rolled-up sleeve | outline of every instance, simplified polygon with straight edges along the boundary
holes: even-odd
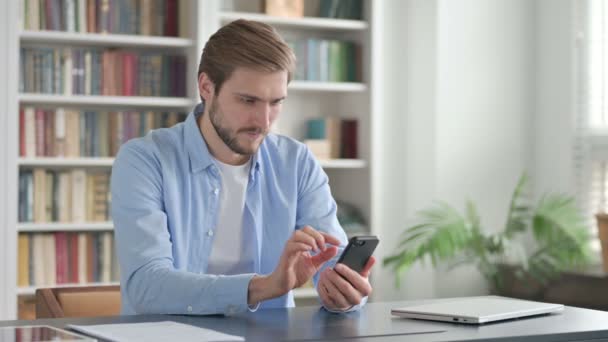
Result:
[[[167,225],[167,217],[163,207],[164,201],[168,199],[163,198],[163,182],[160,162],[150,147],[132,140],[121,148],[113,166],[111,184],[111,211],[115,229],[115,236],[117,251],[121,272],[121,288],[123,301],[133,312],[123,309],[123,313],[194,314],[230,314],[248,310],[247,300],[249,283],[254,274],[243,274],[231,276],[222,276],[201,274],[179,270],[174,267],[171,238]]]

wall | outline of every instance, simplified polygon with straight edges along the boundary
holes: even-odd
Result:
[[[574,136],[575,105],[574,101],[575,79],[573,75],[574,55],[573,16],[573,5],[571,0],[538,0],[537,5],[537,21],[536,26],[537,41],[536,60],[537,94],[534,134],[534,151],[535,193],[539,194],[545,191],[560,191],[574,193],[575,187],[573,168],[573,154],[572,143]]]
[[[527,0],[448,0],[426,1],[411,0],[406,2],[388,1],[385,16],[385,100],[383,144],[386,148],[383,168],[386,181],[381,188],[382,200],[383,253],[390,252],[402,227],[410,221],[415,211],[430,204],[435,199],[448,201],[461,210],[467,197],[477,203],[485,230],[495,231],[503,227],[512,190],[520,174],[527,170],[532,173],[535,78],[535,3]],[[404,286],[400,291],[393,288],[393,276],[385,269],[382,284],[376,283],[376,300],[481,294],[487,291],[482,278],[473,267],[449,272],[417,266],[402,279]]]
[[[462,210],[466,197],[477,203],[483,227],[488,232],[502,230],[506,218],[506,213],[513,188],[522,172],[531,171],[532,145],[533,103],[535,90],[534,63],[534,3],[527,0],[466,0],[452,1],[440,1],[439,10],[436,133],[436,197],[454,204]],[[483,281],[473,269],[437,275],[437,295],[442,296],[477,294],[484,291]]]
[[[373,136],[380,140],[375,144],[380,147],[374,158],[381,165],[374,165],[374,179],[378,197],[372,202],[379,217],[375,221],[380,228],[381,248],[377,256],[380,260],[391,252],[397,243],[400,232],[417,209],[431,200],[434,192],[435,146],[434,114],[435,110],[436,22],[436,1],[420,0],[405,1],[397,0],[382,0],[384,13],[381,57],[374,59],[382,61],[383,89],[379,97],[383,107],[375,112],[382,113],[381,127],[377,127]],[[379,264],[374,274],[376,278],[374,300],[389,300],[409,298],[429,298],[434,296],[434,281],[433,271],[418,266],[408,272],[402,279],[401,289],[394,288],[394,275]]]

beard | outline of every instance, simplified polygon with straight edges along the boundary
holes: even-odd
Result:
[[[239,133],[257,133],[261,135],[263,140],[268,133],[268,132],[257,127],[247,127],[237,130],[236,131],[228,127],[223,126],[222,121],[224,115],[218,103],[217,97],[214,97],[209,110],[210,121],[220,138],[232,152],[242,155],[252,155],[256,153],[259,146],[245,146],[239,143],[238,136]]]

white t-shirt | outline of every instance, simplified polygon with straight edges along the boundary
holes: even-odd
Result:
[[[243,223],[243,215],[251,161],[237,166],[225,164],[215,159],[221,173],[221,187],[219,191],[219,212],[217,225],[215,231],[214,240],[210,258],[208,263],[207,274],[230,275],[254,272],[254,245],[244,230]]]

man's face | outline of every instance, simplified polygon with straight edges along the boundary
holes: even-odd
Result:
[[[283,101],[287,94],[287,72],[283,71],[270,73],[257,71],[245,68],[237,68],[222,86],[218,95],[217,91],[209,102],[209,117],[212,124],[221,139],[233,152],[243,155],[252,155],[256,152],[280,112]]]

